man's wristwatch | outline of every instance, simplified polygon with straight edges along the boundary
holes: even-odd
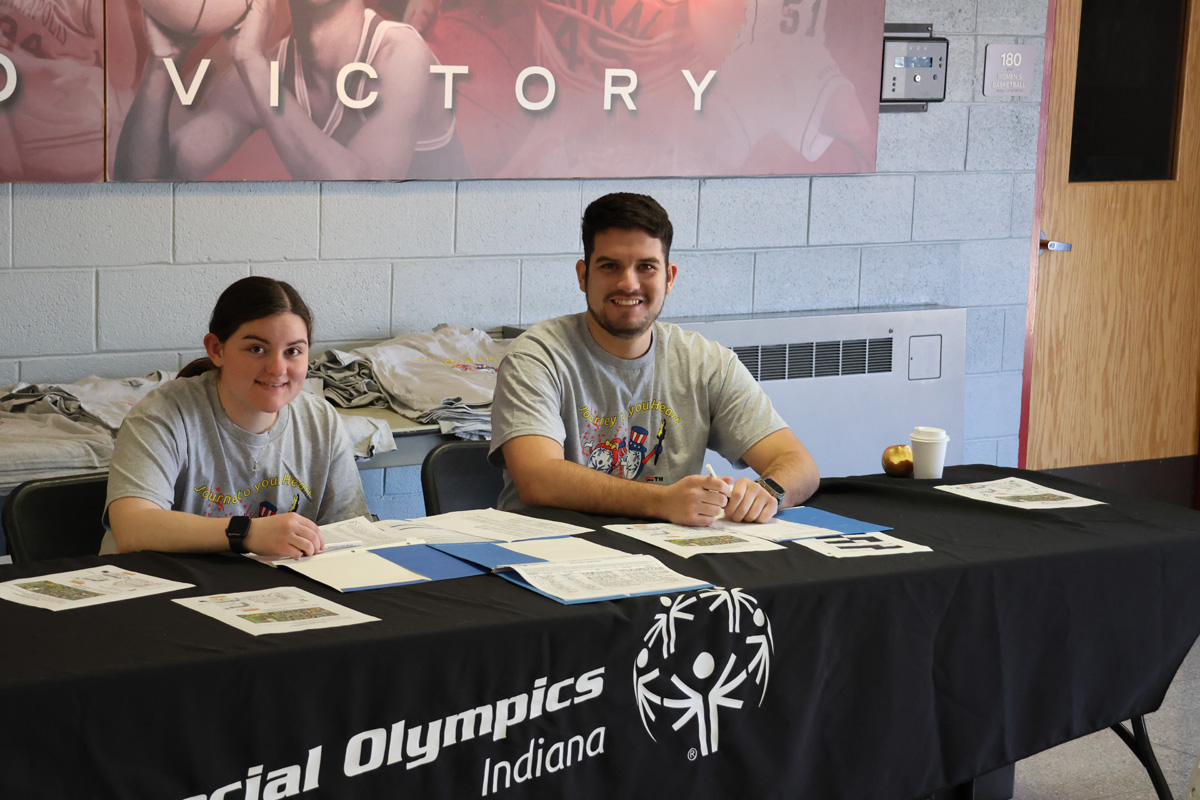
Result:
[[[762,487],[781,505],[785,491],[779,484],[770,478],[765,476],[757,479],[755,482]]]
[[[246,553],[245,540],[248,534],[251,522],[251,518],[246,516],[235,516],[230,519],[229,525],[226,530],[230,550],[236,553]]]

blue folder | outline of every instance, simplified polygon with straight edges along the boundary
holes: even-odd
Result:
[[[484,574],[488,571],[439,551],[431,545],[416,544],[373,549],[373,553],[421,575],[432,581]]]
[[[889,527],[856,520],[819,509],[806,506],[800,506],[782,510],[776,514],[777,518],[790,522],[830,529],[844,534],[878,532],[892,529]]]
[[[542,562],[546,559],[520,553],[496,543],[486,542],[467,542],[430,545],[443,553],[492,571],[502,566],[517,564]]]

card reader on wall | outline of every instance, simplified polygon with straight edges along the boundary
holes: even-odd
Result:
[[[928,37],[924,38],[884,38],[881,103],[900,103],[919,104],[944,101],[946,92],[946,69],[948,54],[948,39]]]

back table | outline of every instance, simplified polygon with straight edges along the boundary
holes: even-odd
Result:
[[[780,551],[685,558],[654,551],[667,566],[733,591],[638,598],[568,607],[489,576],[341,595],[298,575],[227,555],[177,556],[149,553],[0,567],[0,581],[107,563],[197,585],[193,590],[57,613],[4,602],[0,614],[0,798],[201,798],[659,797],[915,799],[1072,739],[1154,710],[1200,630],[1194,587],[1200,572],[1200,513],[1142,502],[1046,475],[976,466],[947,468],[944,482],[875,476],[826,480],[811,505],[893,528],[892,535],[933,548],[932,553],[830,559],[793,544]],[[169,601],[173,598],[296,585],[382,620],[338,629],[253,637]],[[1053,511],[1010,509],[935,492],[934,485],[988,480],[1015,474],[1109,504]],[[609,531],[583,536],[632,553],[644,546]]]

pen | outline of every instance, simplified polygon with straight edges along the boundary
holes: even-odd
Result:
[[[310,556],[303,555],[289,559],[295,561],[305,561],[323,553],[353,548],[362,546],[362,541],[346,541],[342,542],[337,542],[326,544],[323,549],[314,553]]]
[[[715,472],[711,464],[705,464],[705,471],[711,476],[719,479],[719,476]],[[721,493],[727,493],[726,491]]]
[[[346,541],[342,542],[327,543],[321,552],[326,552],[356,547],[361,547],[363,543],[360,541]]]

